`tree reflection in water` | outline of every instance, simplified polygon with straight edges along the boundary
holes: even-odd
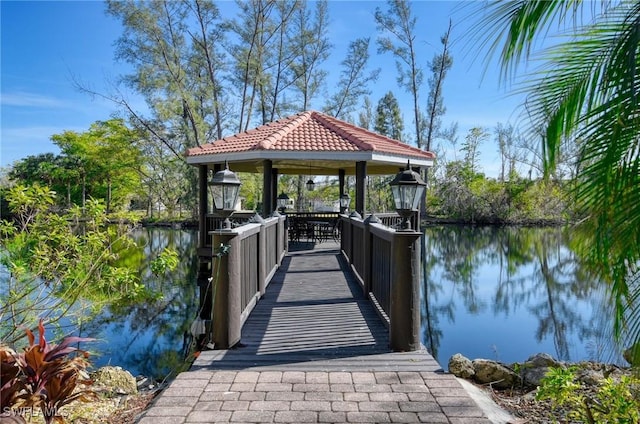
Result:
[[[129,370],[133,373],[163,379],[171,372],[183,365],[184,359],[182,354],[184,338],[197,312],[198,303],[196,278],[197,270],[197,232],[156,228],[143,228],[134,232],[132,236],[138,247],[128,249],[121,260],[139,270],[142,281],[149,289],[162,295],[157,299],[152,299],[142,304],[121,305],[103,313],[87,327],[83,328],[83,335],[99,338],[101,342],[95,343],[92,347],[98,355],[94,362],[94,366],[117,365]],[[169,246],[178,252],[180,263],[177,269],[164,276],[154,276],[150,269],[150,263],[161,250]]]
[[[600,360],[620,362],[608,330],[611,326],[610,317],[601,285],[591,277],[569,245],[569,231],[561,228],[484,227],[465,226],[432,226],[425,230],[422,269],[423,292],[422,309],[423,342],[444,367],[450,356],[459,352],[470,358],[484,357],[508,362],[523,361],[533,353],[546,352],[562,360]]]
[[[610,312],[599,284],[591,278],[569,246],[569,232],[560,228],[526,228],[454,226],[434,226],[426,229],[424,238],[421,313],[423,342],[445,368],[450,356],[459,352],[471,358],[484,357],[509,362],[522,361],[535,352],[546,352],[564,360],[619,360],[619,356],[612,353]],[[143,282],[150,288],[161,293],[163,298],[136,305],[124,305],[102,313],[99,318],[82,329],[82,335],[102,339],[91,348],[100,356],[94,361],[96,366],[109,364],[121,366],[134,372],[161,379],[181,365],[184,336],[196,314],[198,305],[196,278],[197,267],[196,232],[153,228],[138,230],[132,235],[139,247],[128,250],[122,259],[140,270]],[[181,260],[179,268],[162,278],[155,277],[149,269],[149,262],[167,245],[176,249]]]

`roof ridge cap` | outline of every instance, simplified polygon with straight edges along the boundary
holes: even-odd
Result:
[[[354,133],[338,126],[336,124],[333,120],[338,121],[342,124],[354,129],[360,129],[358,130],[369,132],[368,130],[354,126],[353,124],[338,119],[319,112],[312,112],[321,123],[340,136],[346,138],[351,143],[356,145],[363,150],[376,150],[375,146],[363,140],[357,138]]]
[[[290,120],[265,138],[259,141],[257,147],[261,149],[268,150],[279,141],[283,139],[283,137],[296,128],[302,123],[309,119],[311,115],[311,111],[306,111],[282,119]],[[263,126],[268,126],[274,124],[274,122],[269,123]]]

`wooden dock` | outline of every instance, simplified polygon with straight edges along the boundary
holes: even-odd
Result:
[[[444,372],[432,356],[425,350],[410,352],[392,352],[389,348],[388,331],[372,305],[365,297],[335,243],[311,244],[292,244],[288,255],[243,327],[241,343],[232,349],[203,351],[189,371],[179,375],[140,419],[140,423],[249,422],[331,422],[335,423],[366,422],[490,423],[482,411],[454,377]]]

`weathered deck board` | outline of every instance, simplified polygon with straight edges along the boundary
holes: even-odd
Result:
[[[311,370],[384,370],[407,371],[434,371],[441,368],[426,351],[394,353],[389,350],[388,331],[371,304],[363,295],[348,265],[339,253],[337,244],[326,243],[311,250],[291,251],[274,277],[264,297],[260,300],[244,326],[240,345],[233,349],[202,352],[191,369],[262,369]]]

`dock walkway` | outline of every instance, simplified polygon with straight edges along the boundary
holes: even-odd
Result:
[[[486,424],[490,423],[480,408],[452,375],[443,372],[440,366],[428,352],[391,352],[388,347],[388,332],[369,301],[364,297],[349,268],[333,242],[307,247],[302,243],[292,248],[243,328],[240,346],[227,350],[203,351],[188,372],[181,373],[161,394],[137,422],[144,424],[256,422],[267,423],[447,423]]]

